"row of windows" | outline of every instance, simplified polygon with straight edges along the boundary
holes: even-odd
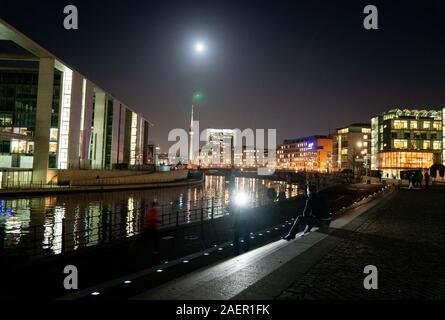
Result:
[[[395,139],[393,143],[394,149],[417,149],[432,150],[430,149],[437,150],[441,150],[442,148],[442,142],[440,141],[427,141],[429,140],[421,141],[419,145],[418,141]]]
[[[421,168],[430,168],[434,163],[434,153],[412,152],[385,152],[383,153],[379,153],[378,158],[379,168],[410,168],[414,169]]]
[[[408,129],[415,130],[420,129],[427,130],[431,130],[431,129],[440,131],[441,129],[442,131],[442,123],[439,121],[434,121],[434,122],[427,120],[394,120],[392,124],[392,128],[397,130],[404,129]]]
[[[37,72],[21,72],[0,70],[0,126],[5,127],[22,127],[35,128],[37,96],[37,80],[33,78],[38,76]],[[56,70],[54,76],[53,100],[51,120],[51,127],[58,127],[59,116],[60,92],[61,72]],[[26,81],[30,82],[25,85]]]
[[[0,84],[21,84],[36,85],[38,82],[38,72],[36,71],[22,71],[18,72],[17,70],[0,70]]]
[[[36,99],[37,95],[37,86],[25,85],[27,86],[20,86],[14,85],[8,84],[10,85],[0,85],[0,96],[4,98],[6,97],[11,98],[19,98]]]
[[[437,140],[441,138],[441,135],[437,133],[433,132],[429,133],[425,132],[402,132],[404,133],[396,132],[392,132],[391,134],[391,138],[394,139],[403,139],[408,140],[412,139],[417,140]]]

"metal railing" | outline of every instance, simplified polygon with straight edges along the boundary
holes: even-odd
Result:
[[[29,258],[52,256],[83,249],[98,245],[109,245],[140,234],[143,230],[144,213],[149,209],[148,205],[134,210],[125,210],[114,212],[103,210],[100,214],[83,216],[72,219],[61,218],[60,220],[41,225],[33,225],[24,230],[9,230],[9,234],[22,233],[18,242],[8,241],[8,234],[5,225],[0,224],[0,257],[23,256]],[[223,217],[229,214],[229,203],[223,198],[214,198],[195,201],[191,201],[181,207],[176,203],[159,204],[160,218],[159,229],[177,228],[202,223]],[[256,208],[272,202],[265,197],[260,197],[251,201],[250,207]]]
[[[0,256],[22,255],[28,257],[40,257],[56,255],[97,245],[106,245],[127,239],[142,232],[143,218],[149,207],[145,206],[131,210],[126,209],[112,212],[104,208],[99,210],[100,214],[76,213],[77,217],[73,219],[53,217],[57,220],[41,225],[32,225],[26,228],[20,226],[18,230],[5,230],[6,226],[0,224],[0,231],[4,234],[0,234]],[[208,220],[213,220],[225,216],[230,212],[228,199],[221,197],[208,197],[182,204],[170,202],[159,205],[160,215],[160,229],[172,227],[176,228],[196,223],[202,223]],[[272,203],[266,193],[257,195],[250,204],[251,209]],[[13,239],[14,234],[19,236]]]
[[[7,181],[3,183],[0,188],[0,195],[2,190],[6,191],[25,190],[49,189],[61,189],[69,187],[68,185],[60,185],[51,183],[47,184],[42,182],[38,183],[28,182],[13,181],[9,181],[5,180]]]

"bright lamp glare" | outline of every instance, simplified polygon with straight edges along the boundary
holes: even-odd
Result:
[[[243,192],[240,192],[236,194],[234,200],[236,205],[242,207],[247,205],[249,201],[249,198],[247,194]]]

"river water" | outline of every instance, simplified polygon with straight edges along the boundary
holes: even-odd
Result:
[[[34,251],[46,250],[53,254],[61,253],[61,240],[62,234],[69,234],[74,245],[74,249],[100,243],[102,230],[107,221],[106,213],[113,213],[111,220],[113,225],[117,222],[123,226],[119,231],[120,235],[126,237],[134,235],[141,215],[154,199],[158,200],[162,211],[162,224],[168,225],[175,222],[177,212],[188,212],[181,216],[181,223],[191,222],[193,218],[193,212],[197,213],[197,208],[206,207],[206,219],[212,214],[216,216],[225,214],[224,210],[217,210],[224,208],[229,202],[231,195],[235,192],[243,191],[249,196],[250,206],[258,206],[267,203],[267,190],[274,187],[278,194],[280,190],[285,191],[287,197],[292,197],[298,195],[299,190],[297,185],[291,185],[281,182],[264,180],[256,178],[245,178],[237,177],[234,181],[229,183],[223,176],[206,176],[204,184],[192,186],[114,192],[66,194],[46,196],[17,198],[0,198],[0,222],[4,225],[5,235],[5,247],[29,246],[24,243],[34,243]],[[63,218],[67,222],[62,226]]]

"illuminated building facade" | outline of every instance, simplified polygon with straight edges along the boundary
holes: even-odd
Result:
[[[113,96],[93,83],[78,72],[0,19],[0,182],[1,186],[32,182],[37,183],[48,183],[56,175],[58,170],[75,169],[111,169],[116,165],[127,164],[136,166],[145,164],[148,144],[149,122]]]
[[[308,137],[289,140],[284,141],[283,145],[279,146],[277,150],[277,168],[282,169],[286,169],[300,171],[310,171],[327,172],[332,169],[332,161],[333,143],[332,139],[326,136],[312,136]]]
[[[269,154],[269,150],[265,149],[248,148],[245,146],[242,147],[242,152],[238,152],[234,151],[234,161],[235,167],[247,168],[264,167],[275,167],[275,160],[273,163],[269,163],[270,159],[268,158]]]
[[[355,123],[345,127],[337,129],[333,139],[334,140],[333,161],[333,166],[336,171],[351,170],[355,171],[355,172],[364,170],[368,166],[369,170],[371,149],[371,125],[369,124]]]
[[[199,158],[201,166],[206,167],[231,167],[234,162],[233,146],[234,140],[234,130],[230,129],[206,129],[205,132],[206,139],[205,140],[205,146],[200,150],[200,154]]]
[[[403,171],[417,169],[428,169],[434,164],[439,163],[443,163],[443,134],[444,130],[443,125],[443,112],[434,110],[394,109],[372,119],[371,166],[373,170],[378,170],[382,171],[384,177],[388,176],[400,178],[400,172]]]

